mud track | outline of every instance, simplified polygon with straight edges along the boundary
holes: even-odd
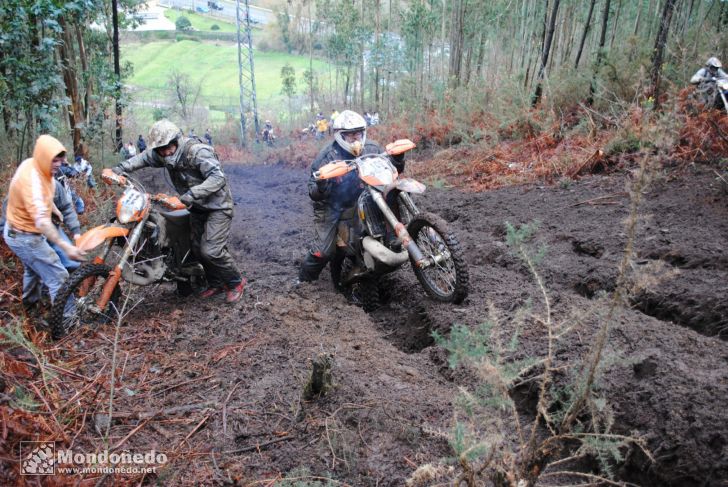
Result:
[[[130,373],[161,362],[177,364],[157,372],[164,383],[175,384],[210,375],[212,379],[194,382],[155,397],[146,407],[161,408],[212,398],[222,403],[228,396],[225,419],[217,413],[194,435],[199,450],[218,452],[213,470],[208,454],[178,462],[166,480],[176,484],[200,481],[202,472],[217,472],[207,480],[220,483],[229,478],[244,481],[273,477],[304,467],[310,475],[331,477],[355,486],[400,486],[416,466],[453,454],[437,429],[448,430],[452,420],[452,402],[465,377],[448,369],[444,352],[432,344],[431,331],[447,331],[455,322],[474,326],[485,319],[490,301],[506,315],[537,294],[529,274],[505,246],[505,220],[515,224],[541,221],[537,236],[549,249],[541,267],[558,316],[599,305],[600,292],[612,290],[625,239],[623,222],[629,210],[625,174],[590,178],[566,187],[521,186],[473,195],[451,190],[431,190],[420,201],[421,208],[441,214],[460,236],[470,267],[471,295],[462,306],[445,306],[426,299],[411,272],[401,272],[389,280],[390,302],[370,316],[334,292],[326,269],[319,282],[293,288],[292,283],[311,236],[311,208],[305,190],[306,172],[279,166],[248,167],[227,165],[236,203],[231,247],[249,281],[244,301],[231,309],[220,301],[178,300],[169,286],[154,292],[135,310],[132,321],[153,318],[163,325],[165,335],[128,366]],[[618,475],[640,485],[724,485],[728,478],[728,343],[719,337],[728,338],[728,201],[706,169],[695,168],[673,180],[658,179],[645,196],[640,222],[635,265],[659,273],[620,315],[612,330],[608,347],[612,359],[598,385],[615,410],[615,432],[645,436],[658,463],[651,466],[643,456],[633,454]],[[323,352],[335,354],[334,389],[318,400],[303,403],[299,397],[307,377],[310,359]],[[596,323],[587,319],[557,353],[563,361],[580,355],[588,346]],[[539,355],[544,343],[538,331],[528,329],[523,335],[523,354]]]

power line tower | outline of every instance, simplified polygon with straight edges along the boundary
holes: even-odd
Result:
[[[244,148],[247,144],[247,130],[252,118],[256,143],[258,139],[259,127],[254,69],[254,65],[250,18],[250,11],[249,0],[236,0],[236,15],[239,73],[240,101],[240,119],[241,143]]]

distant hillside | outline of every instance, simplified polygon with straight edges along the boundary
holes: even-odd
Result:
[[[237,46],[233,43],[209,41],[198,42],[190,40],[176,41],[172,40],[146,42],[133,42],[122,45],[122,62],[132,62],[134,74],[125,83],[139,89],[142,97],[163,99],[169,91],[168,82],[171,72],[175,70],[188,75],[194,86],[201,82],[201,94],[209,105],[219,105],[229,103],[236,104],[239,95]],[[298,89],[298,93],[306,92],[302,74],[310,65],[307,57],[277,52],[266,52],[256,51],[254,60],[256,84],[259,104],[280,106],[284,100],[281,90],[280,70],[287,62],[295,69]],[[321,79],[328,77],[328,66],[325,62],[314,60],[314,70]]]

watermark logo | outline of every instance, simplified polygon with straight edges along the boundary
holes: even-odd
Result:
[[[21,461],[21,475],[53,475],[55,472],[55,442],[50,442],[21,441],[20,447]]]
[[[156,473],[157,468],[167,463],[168,459],[166,454],[152,450],[142,453],[134,453],[127,450],[119,452],[111,452],[107,450],[95,453],[86,453],[65,449],[56,450],[55,442],[43,442],[21,441],[21,475],[40,475],[97,473],[109,474],[118,473],[125,474]]]

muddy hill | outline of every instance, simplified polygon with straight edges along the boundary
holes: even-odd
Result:
[[[446,351],[433,343],[432,331],[446,334],[454,324],[474,326],[486,321],[491,304],[507,324],[518,308],[538,301],[538,290],[527,268],[506,247],[506,221],[516,225],[539,221],[534,239],[546,246],[540,267],[557,319],[574,319],[574,329],[555,353],[564,362],[580,357],[591,343],[605,292],[613,289],[626,238],[624,227],[631,199],[626,186],[631,173],[589,177],[569,184],[520,186],[480,193],[465,193],[452,189],[431,189],[417,201],[422,208],[443,215],[462,240],[470,270],[471,293],[463,305],[440,305],[425,297],[410,269],[391,276],[387,283],[388,303],[370,315],[335,292],[326,269],[319,282],[293,286],[298,267],[310,241],[312,212],[305,188],[306,171],[279,166],[226,166],[236,202],[231,247],[249,281],[244,302],[230,308],[220,300],[178,299],[169,285],[147,290],[122,331],[119,354],[125,358],[116,408],[121,411],[165,411],[128,438],[124,448],[174,450],[172,467],[159,477],[166,485],[243,483],[286,477],[311,482],[327,477],[354,486],[402,486],[417,466],[453,456],[444,432],[453,426],[453,404],[460,387],[472,379],[468,374],[448,368]],[[614,414],[613,432],[644,438],[656,461],[631,451],[616,476],[637,485],[718,486],[728,481],[728,256],[728,198],[709,167],[694,167],[654,175],[640,210],[634,269],[646,281],[616,317],[609,336],[608,357],[597,384]],[[333,388],[323,397],[308,401],[301,399],[312,361],[321,354],[333,356]],[[522,329],[520,354],[540,356],[545,345],[542,328]],[[112,435],[121,439],[140,424],[120,414],[112,426]],[[537,394],[526,385],[517,391],[524,411]],[[93,361],[86,361],[77,373],[93,376]],[[79,436],[78,443],[92,445],[93,432]]]

